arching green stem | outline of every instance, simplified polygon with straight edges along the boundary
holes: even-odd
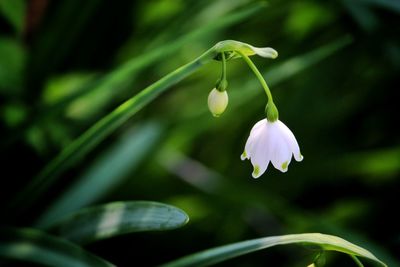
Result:
[[[364,267],[364,266],[361,262],[356,256],[352,255],[350,255],[350,256],[354,261],[357,265],[359,267]]]
[[[238,50],[239,51],[236,51],[245,61],[249,66],[259,80],[267,95],[268,99],[267,105],[265,110],[265,114],[269,122],[273,122],[277,121],[279,117],[279,113],[277,108],[273,101],[272,93],[271,92],[265,80],[262,75],[254,64],[247,55],[246,55],[242,52]]]
[[[241,56],[244,60],[249,66],[250,68],[254,73],[260,82],[266,93],[268,98],[268,102],[273,102],[273,98],[270,90],[267,84],[262,75],[254,64],[247,55],[246,55],[240,51],[236,51],[237,53],[241,55]]]

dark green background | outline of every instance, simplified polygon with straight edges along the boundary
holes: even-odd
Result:
[[[258,46],[271,46],[280,53],[276,60],[252,57],[269,84],[280,112],[280,118],[295,134],[305,158],[302,163],[292,162],[287,173],[281,173],[270,166],[266,173],[256,181],[251,177],[251,163],[239,161],[250,129],[263,116],[266,100],[261,86],[242,60],[227,62],[230,104],[220,119],[213,118],[207,109],[207,96],[220,74],[220,64],[216,60],[173,88],[146,107],[71,168],[25,212],[13,215],[2,211],[1,224],[17,226],[30,226],[74,183],[92,171],[99,181],[113,181],[88,202],[93,204],[119,200],[150,200],[168,203],[184,209],[192,220],[182,229],[165,232],[133,234],[90,244],[87,249],[120,266],[141,266],[138,262],[146,261],[150,266],[210,247],[264,236],[308,232],[320,232],[340,236],[368,249],[391,266],[399,266],[400,240],[398,209],[400,189],[400,146],[398,108],[400,57],[400,3],[391,0],[293,1],[272,0],[253,14],[215,30],[212,26],[231,14],[258,4],[249,0],[196,1],[192,0],[122,1],[93,0],[27,1],[3,0],[0,5],[0,115],[1,172],[0,200],[5,209],[11,198],[69,143],[121,103],[161,77],[198,56],[218,41],[232,39]],[[219,266],[305,266],[311,262],[314,252],[294,245],[261,251],[226,262]],[[95,90],[113,71],[139,57],[145,64],[126,79]],[[328,266],[354,266],[349,257],[328,252]],[[98,188],[95,182],[82,196],[90,196]],[[155,61],[148,55],[162,51]]]

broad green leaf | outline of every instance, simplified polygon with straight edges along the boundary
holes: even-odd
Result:
[[[46,266],[69,267],[110,267],[114,265],[82,249],[82,248],[64,240],[44,233],[40,231],[31,229],[4,228],[0,230],[0,258],[30,262]]]
[[[148,231],[158,231],[174,229],[185,225],[189,219],[186,213],[179,209],[173,206],[156,202],[144,201],[134,201],[130,202],[116,202],[84,209],[57,223],[54,228],[59,235],[67,239],[77,243],[85,243],[128,233]]]
[[[85,172],[53,202],[37,222],[38,227],[46,227],[58,219],[71,213],[96,201],[108,193],[121,183],[124,178],[129,177],[127,174],[134,171],[154,147],[157,141],[159,141],[163,132],[163,128],[157,122],[150,122],[145,124],[141,124],[129,131],[113,144],[108,150],[104,152],[94,161],[92,165],[88,166]]]
[[[187,256],[163,265],[163,267],[176,267],[199,266],[208,266],[214,264],[242,255],[256,251],[279,245],[295,244],[310,245],[314,245],[319,246],[322,250],[342,252],[353,256],[362,257],[372,260],[384,267],[387,265],[375,257],[372,253],[365,249],[349,242],[339,237],[317,233],[306,233],[304,234],[295,234],[291,235],[275,236],[245,241],[223,246],[210,249]]]

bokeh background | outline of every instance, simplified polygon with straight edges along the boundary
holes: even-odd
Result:
[[[59,218],[82,207],[119,200],[153,200],[175,205],[188,213],[191,221],[184,227],[173,231],[131,234],[86,245],[87,249],[120,266],[153,266],[207,248],[253,238],[291,233],[318,232],[337,235],[369,249],[390,266],[399,266],[400,244],[399,218],[400,172],[399,100],[400,44],[400,2],[388,0],[354,0],[328,1],[306,0],[280,1],[223,0],[211,1],[181,0],[122,1],[88,0],[32,1],[2,0],[0,6],[0,115],[1,172],[0,200],[4,209],[14,196],[53,158],[94,123],[151,83],[198,56],[220,40],[232,39],[258,46],[271,46],[279,52],[279,57],[273,60],[254,57],[254,61],[266,79],[274,95],[281,119],[295,133],[305,159],[302,163],[292,162],[284,175],[272,167],[258,180],[251,178],[252,165],[248,162],[241,162],[240,157],[251,127],[263,117],[266,100],[262,88],[245,63],[238,59],[227,64],[230,102],[227,111],[219,118],[212,117],[207,108],[207,96],[220,74],[220,61],[212,62],[162,95],[138,113],[86,156],[78,159],[35,203],[27,203],[28,209],[18,214],[1,212],[1,224],[28,227],[45,218]],[[217,266],[305,266],[311,263],[313,252],[298,245],[265,250],[228,261]],[[338,253],[327,253],[327,266],[355,266],[349,257]]]

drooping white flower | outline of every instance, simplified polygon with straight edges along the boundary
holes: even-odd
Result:
[[[228,104],[228,95],[226,91],[227,90],[221,91],[220,91],[215,88],[209,93],[208,100],[208,105],[210,112],[214,115],[212,116],[218,117],[224,112]]]
[[[250,135],[246,143],[244,152],[241,156],[241,160],[250,159],[254,169],[252,175],[255,178],[260,177],[266,170],[271,160],[274,167],[282,172],[286,172],[289,164],[293,155],[296,161],[301,161],[303,157],[300,152],[298,144],[295,137],[289,128],[279,120],[271,122],[266,119],[263,119],[255,124],[250,133]]]

